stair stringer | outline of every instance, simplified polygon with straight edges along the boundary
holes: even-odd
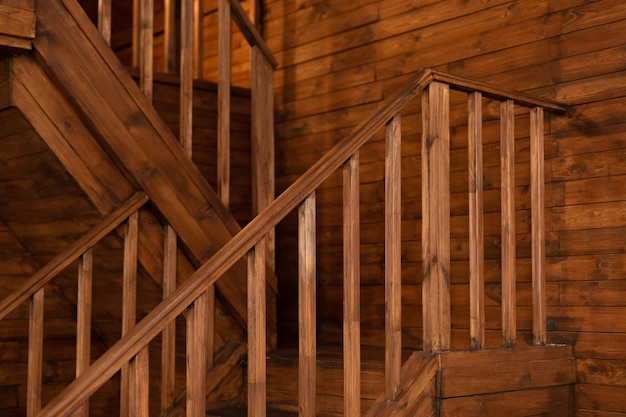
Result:
[[[113,52],[103,40],[75,0],[56,0],[39,3],[37,9],[37,35],[33,45],[33,53],[55,85],[80,114],[81,118],[102,147],[128,179],[144,191],[163,216],[174,228],[196,262],[200,264],[208,259],[241,229],[199,171],[184,153],[179,143],[131,78]],[[246,263],[241,259],[216,285],[227,306],[242,324],[247,322],[246,291]],[[275,345],[276,336],[275,277],[270,278],[268,288],[268,345]]]
[[[395,400],[388,401],[384,392],[367,411],[364,417],[428,417],[437,415],[436,403],[435,399],[436,393],[437,377],[440,366],[439,355],[422,352],[414,352],[402,367],[400,390]]]

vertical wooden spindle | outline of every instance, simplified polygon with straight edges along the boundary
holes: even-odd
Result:
[[[138,219],[138,211],[129,216],[125,230],[124,249],[123,272],[122,328],[122,336],[126,335],[134,326],[136,322],[137,288],[137,265]],[[127,417],[131,415],[130,392],[131,394],[131,380],[133,377],[130,372],[130,366],[127,364],[121,368],[121,378],[120,387],[121,391],[120,408],[120,413],[121,417]]]
[[[130,362],[130,371],[131,379],[130,387],[131,391],[130,396],[130,415],[134,417],[149,417],[149,349],[148,345],[139,351],[139,352]]]
[[[29,302],[29,338],[28,345],[27,386],[26,401],[27,417],[35,417],[41,409],[42,385],[43,359],[44,319],[44,289],[43,287],[34,293]]]
[[[230,198],[230,102],[231,96],[230,92],[231,76],[231,10],[229,0],[218,0],[218,131],[217,154],[217,182],[218,194],[222,202],[228,207]]]
[[[545,200],[544,137],[544,116],[542,108],[538,107],[531,110],[530,115],[531,127],[530,131],[531,163],[531,182],[532,256],[533,317],[533,340],[535,345],[545,345],[547,341],[546,337],[546,299],[545,276],[545,222],[544,218]]]
[[[193,109],[193,0],[181,0],[181,26],[180,59],[180,140],[183,148],[187,155],[191,157],[192,151]]]
[[[111,29],[112,7],[112,0],[98,0],[98,29],[101,35],[106,42],[109,46],[111,42]]]
[[[77,312],[77,328],[76,347],[77,351],[76,356],[76,377],[79,377],[90,366],[91,354],[91,328],[92,306],[93,258],[93,249],[89,249],[79,258],[78,277]],[[87,417],[89,414],[89,403],[87,399],[81,406],[78,413],[73,414],[73,417]]]
[[[145,96],[152,101],[153,91],[153,45],[154,23],[154,0],[139,0],[138,10],[139,16],[137,22],[139,26],[137,30],[138,32],[138,59],[140,87]]]
[[[176,324],[174,320],[165,326],[162,335],[162,355],[161,362],[162,366],[161,401],[161,415],[166,415],[173,404],[175,396],[175,384],[176,376],[175,372],[176,332]],[[172,227],[168,225],[164,230],[164,248],[163,271],[163,298],[165,299],[175,290],[177,274],[176,272],[177,264],[177,237],[176,233]]]
[[[299,206],[299,242],[298,246],[299,260],[299,289],[298,293],[299,305],[299,400],[300,417],[315,417],[316,379],[316,220],[315,193],[311,193]]]
[[[343,165],[343,227],[344,241],[343,245],[344,281],[343,337],[344,381],[344,416],[349,417],[356,417],[361,415],[360,398],[360,263],[360,218],[359,207],[360,203],[359,194],[359,153],[357,152]]]
[[[422,100],[423,132],[422,147],[422,256],[423,280],[422,286],[423,304],[423,321],[424,331],[423,350],[429,352],[438,352],[450,349],[450,284],[449,280],[450,266],[450,196],[449,175],[450,165],[449,100],[449,89],[448,85],[433,81],[423,95]]]
[[[247,290],[248,308],[248,417],[265,417],[266,413],[266,287],[266,241],[264,236],[248,254],[248,286]]]
[[[469,264],[470,276],[469,281],[470,303],[470,350],[482,349],[484,345],[485,321],[484,292],[484,244],[483,173],[482,128],[482,95],[479,91],[468,94],[468,151],[469,203]]]
[[[204,49],[203,34],[203,23],[204,11],[203,0],[194,0],[193,5],[193,39],[194,73],[194,78],[199,79],[203,79],[204,58],[203,47]]]
[[[515,216],[515,194],[514,161],[515,146],[514,129],[514,101],[506,100],[501,103],[501,223],[502,291],[502,327],[503,347],[515,347],[516,343],[516,249]]]
[[[164,34],[163,32],[164,40],[164,72],[170,74],[175,74],[177,70],[178,57],[176,51],[177,53],[176,7],[176,0],[164,0]]]
[[[258,46],[253,46],[252,51],[252,78],[251,82],[252,108],[252,143],[253,189],[253,211],[255,215],[259,213],[273,201],[275,193],[274,174],[274,130],[273,69],[261,50]],[[275,269],[274,257],[274,230],[267,234],[268,264],[271,270]]]
[[[187,311],[187,376],[186,387],[187,391],[186,408],[186,417],[206,417],[206,347],[207,299],[205,291],[201,296],[197,298]]]
[[[385,374],[386,398],[390,401],[395,400],[400,390],[400,382],[402,361],[401,354],[402,345],[401,340],[402,329],[401,312],[401,116],[397,115],[386,125],[385,186],[385,291],[386,327]]]

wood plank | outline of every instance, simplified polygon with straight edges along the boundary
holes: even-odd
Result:
[[[385,169],[385,304],[386,308],[385,331],[386,338],[385,343],[386,348],[385,352],[385,390],[387,400],[395,400],[399,393],[401,380],[401,368],[402,364],[401,351],[402,344],[401,335],[402,331],[401,308],[401,271],[402,267],[401,254],[402,229],[401,212],[401,115],[396,115],[387,123],[385,136],[386,138]]]
[[[98,0],[98,17],[97,21],[98,29],[101,35],[107,44],[111,45],[111,34],[112,12],[112,0]]]
[[[343,236],[344,240],[343,249],[344,276],[343,325],[344,338],[343,342],[344,370],[344,416],[357,416],[361,415],[360,392],[361,388],[360,371],[360,300],[359,296],[360,284],[360,241],[359,232],[360,228],[359,209],[359,156],[358,151],[347,160],[343,167],[344,196],[343,221]]]
[[[265,313],[266,307],[265,290],[266,254],[265,239],[262,237],[248,254],[248,309],[249,313],[248,324],[248,417],[265,417],[266,413],[266,331]]]
[[[186,401],[186,417],[206,417],[206,341],[207,299],[206,292],[203,292],[187,311],[187,342],[186,361],[187,365],[186,374],[186,390],[187,394]]]
[[[176,4],[176,0],[164,0],[164,43],[163,50],[164,60],[163,58],[164,66],[163,71],[168,74],[172,74],[176,72],[177,64],[178,60],[176,52]]]
[[[571,402],[570,387],[556,387],[517,391],[506,393],[490,394],[486,395],[448,399],[441,402],[440,410],[442,416],[453,416],[457,415],[472,416],[500,416],[505,415],[519,417],[542,415],[553,417],[566,417],[571,415]]]
[[[422,158],[422,177],[423,181],[422,202],[422,245],[423,289],[424,351],[431,352],[448,350],[450,345],[450,313],[449,284],[450,254],[449,230],[450,224],[449,216],[450,208],[449,177],[449,90],[447,85],[436,82],[430,84],[422,97],[423,119]],[[436,199],[427,197],[431,195],[438,195]]]
[[[76,358],[76,377],[79,377],[89,366],[91,362],[91,339],[92,317],[92,304],[93,296],[92,292],[93,284],[93,249],[89,249],[79,258],[78,278],[77,315]],[[80,406],[78,414],[73,415],[79,417],[85,417],[89,416],[89,401],[87,400]]]
[[[218,127],[217,162],[217,173],[216,178],[218,195],[223,203],[228,207],[230,202],[230,150],[231,94],[230,90],[231,86],[231,50],[232,46],[231,37],[231,17],[230,6],[227,0],[218,0],[218,90]]]
[[[176,374],[176,324],[173,320],[165,326],[162,335],[161,382],[161,413],[165,414],[174,406]],[[177,236],[174,230],[169,226],[165,226],[164,232],[163,275],[163,299],[166,299],[174,290],[176,286],[177,276],[176,270],[177,264]]]
[[[316,206],[315,193],[312,193],[299,207],[299,236],[298,240],[299,256],[299,288],[298,292],[299,306],[299,367],[298,392],[300,415],[304,417],[315,417],[316,407],[315,399],[316,395],[316,330],[317,324],[316,313]]]
[[[546,298],[545,283],[546,279],[545,254],[545,221],[544,217],[545,207],[545,182],[544,151],[544,118],[543,109],[538,107],[531,110],[531,187],[532,233],[533,297],[533,329],[535,345],[544,345],[546,341],[547,322],[546,315]]]
[[[502,199],[502,221],[501,243],[502,259],[502,310],[503,332],[503,347],[514,347],[516,343],[516,307],[515,303],[516,283],[516,273],[515,269],[516,251],[515,206],[514,198],[515,194],[515,174],[514,159],[515,155],[514,136],[514,103],[511,99],[501,102],[501,157],[502,183],[501,187]]]
[[[42,288],[34,293],[30,299],[29,306],[29,322],[28,367],[27,390],[26,412],[28,417],[33,417],[39,414],[42,404],[41,396],[42,390],[43,345],[44,339],[44,289]]]
[[[468,95],[468,159],[469,197],[469,238],[470,252],[469,256],[470,282],[470,345],[473,350],[480,349],[484,346],[484,215],[483,203],[484,197],[483,183],[482,118],[482,95],[479,91]]]

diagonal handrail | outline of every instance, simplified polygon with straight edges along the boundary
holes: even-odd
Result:
[[[88,249],[93,246],[105,236],[117,227],[126,219],[144,205],[149,199],[147,195],[142,192],[138,192],[117,209],[111,213],[79,239],[73,243],[64,251],[55,257],[42,268],[29,278],[15,291],[0,302],[0,321],[18,306],[42,288],[60,272],[73,262]]]
[[[416,74],[407,85],[400,89],[383,103],[372,115],[354,129],[352,133],[337,144],[226,244],[221,248],[191,276],[189,280],[179,287],[170,296],[157,306],[139,323],[97,360],[39,413],[37,417],[50,417],[64,415],[70,412],[108,380],[127,362],[140,352],[152,339],[158,335],[169,322],[182,313],[212,284],[250,250],[274,227],[316,189],[327,178],[366,143],[373,135],[433,81],[440,80],[447,75],[428,69],[423,69]],[[451,82],[457,89],[476,88],[488,95],[506,98],[509,91],[481,84],[459,77],[451,77],[445,82]],[[554,111],[564,111],[563,106],[521,93],[514,93],[530,106],[544,106]]]

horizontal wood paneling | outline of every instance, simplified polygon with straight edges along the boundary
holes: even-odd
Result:
[[[623,415],[626,411],[613,398],[622,394],[624,353],[620,347],[626,334],[623,321],[626,250],[626,222],[624,215],[626,196],[626,89],[626,41],[622,33],[626,15],[626,6],[620,0],[576,1],[555,0],[470,2],[451,0],[434,0],[415,3],[392,0],[363,0],[346,4],[322,0],[265,1],[265,34],[281,65],[277,75],[277,186],[283,190],[377,105],[376,88],[385,97],[419,68],[427,66],[568,102],[567,115],[545,117],[546,195],[548,340],[573,342],[578,361],[577,370],[585,382],[576,390],[575,416]],[[382,237],[383,155],[382,132],[361,150],[361,227],[362,333],[365,343],[382,345],[382,279],[384,271]],[[420,190],[419,135],[421,131],[418,102],[403,112],[402,181],[402,260],[404,336],[406,345],[421,343],[420,302]],[[463,346],[469,322],[462,311],[467,309],[468,252],[466,146],[465,111],[453,104],[451,143],[451,225],[453,345]],[[340,176],[334,175],[318,191],[318,294],[322,297],[324,321],[320,321],[320,340],[340,341],[341,331],[332,324],[341,318],[340,210]],[[499,308],[499,171],[498,122],[492,121],[493,107],[487,103],[484,111],[486,244],[485,274],[488,310]],[[528,171],[519,161],[526,161],[528,128],[519,116],[516,120],[517,168],[523,168],[516,178],[517,275],[518,284],[519,325],[525,328],[530,317],[527,310],[529,273]],[[296,230],[293,219],[278,227],[281,286],[282,339],[286,344],[296,340],[288,317],[294,316],[295,306],[292,300],[295,253],[290,235]],[[554,401],[556,389],[524,394],[529,399],[541,398],[544,404]],[[493,311],[486,337],[489,343],[499,325],[497,311]],[[492,408],[499,398],[480,398]],[[493,415],[515,414],[514,410],[500,410]],[[559,415],[541,409],[534,414]],[[360,25],[351,23],[360,16]]]

